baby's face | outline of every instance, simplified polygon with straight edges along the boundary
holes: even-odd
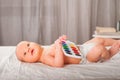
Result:
[[[27,62],[35,62],[39,61],[43,50],[43,48],[39,45],[37,43],[25,41],[23,41],[19,43],[16,48],[16,55],[19,60]]]

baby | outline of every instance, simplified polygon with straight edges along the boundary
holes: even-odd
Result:
[[[17,58],[21,61],[28,62],[40,62],[46,64],[50,66],[57,67],[62,67],[66,64],[78,64],[84,62],[97,62],[101,60],[104,60],[105,61],[109,59],[115,54],[114,47],[111,47],[114,49],[107,50],[105,47],[107,46],[111,46],[115,43],[116,43],[117,40],[104,38],[94,38],[86,42],[82,45],[81,44],[79,48],[81,52],[84,56],[84,59],[82,59],[71,57],[65,56],[62,49],[62,44],[61,46],[62,41],[66,41],[67,39],[65,35],[62,36],[57,39],[52,45],[45,47],[33,42],[26,41],[22,41],[17,45],[16,50],[16,54]],[[109,51],[111,50],[111,52]]]

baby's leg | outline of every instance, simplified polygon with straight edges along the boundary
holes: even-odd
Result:
[[[89,52],[87,55],[87,60],[91,62],[97,62],[102,59],[102,60],[105,59],[103,60],[108,60],[110,56],[110,55],[107,49],[102,45],[98,44],[99,45],[94,46]]]
[[[113,45],[113,42],[114,44],[117,40],[109,38],[104,38],[96,37],[86,42],[87,43],[95,43],[100,44],[105,46],[109,46]]]
[[[120,51],[120,40],[119,40],[113,44],[109,50],[111,54],[111,57],[116,54],[116,53]]]
[[[103,39],[98,37],[94,37],[96,38],[91,38],[93,39],[89,40],[86,42],[84,43],[101,43],[99,44],[103,43]]]

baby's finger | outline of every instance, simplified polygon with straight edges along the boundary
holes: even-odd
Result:
[[[67,38],[66,34],[65,36],[64,34],[62,37],[63,40],[66,40]]]
[[[65,41],[66,40],[66,36],[64,35],[59,38],[61,42],[62,41]]]

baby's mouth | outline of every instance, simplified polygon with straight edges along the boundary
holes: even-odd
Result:
[[[31,50],[31,55],[35,54],[34,53],[34,49]]]

